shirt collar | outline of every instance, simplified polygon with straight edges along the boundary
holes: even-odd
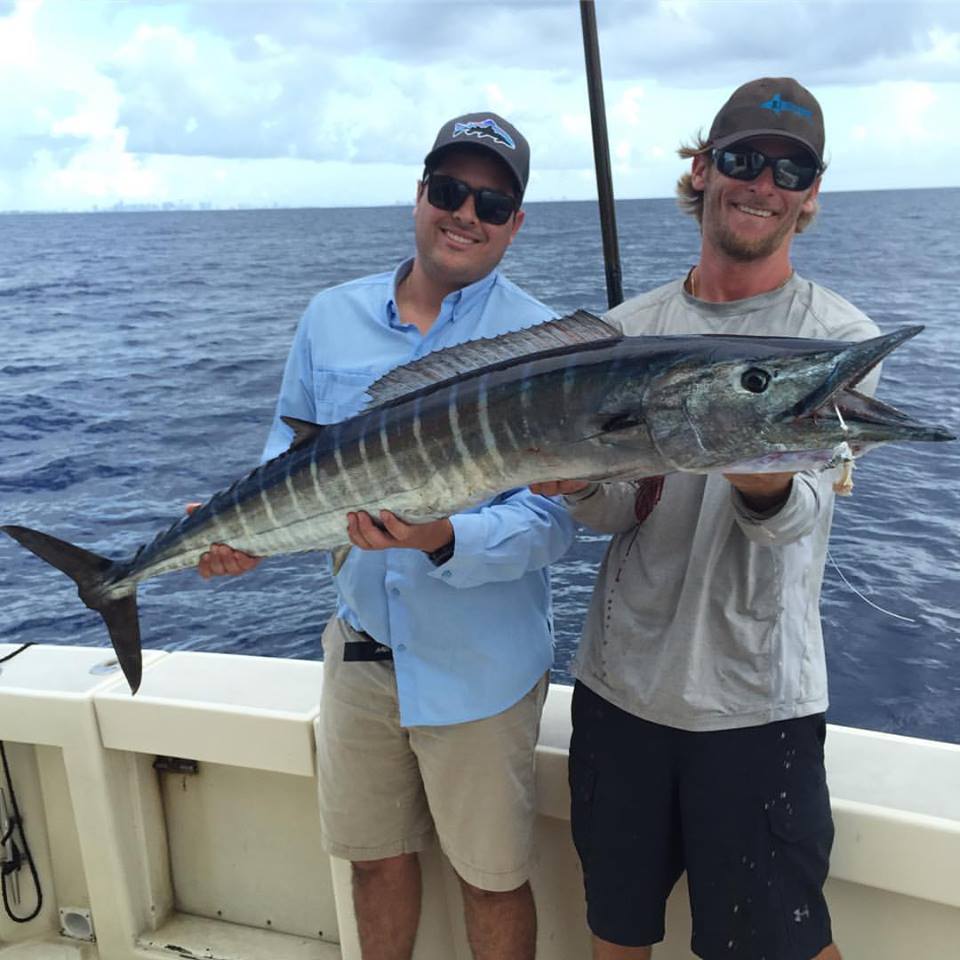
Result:
[[[484,296],[496,282],[500,271],[496,268],[477,281],[447,295],[442,302],[441,315],[446,312],[445,308],[449,307],[449,315],[451,322],[456,319],[458,308],[469,304],[479,297]],[[396,301],[396,292],[399,286],[409,274],[413,266],[414,258],[410,257],[401,262],[393,273],[390,295],[386,305],[388,322],[394,325],[399,324],[399,313]]]
[[[792,297],[802,281],[794,271],[783,284],[772,290],[743,299],[719,302],[707,301],[692,297],[686,288],[686,278],[678,282],[683,298],[687,303],[695,306],[701,315],[713,315],[718,317],[737,316],[770,309],[772,305],[782,298]]]
[[[455,312],[457,307],[470,303],[477,298],[486,294],[495,283],[500,273],[496,268],[479,280],[448,295],[443,301],[444,305],[450,303],[455,311],[451,319],[455,319]]]
[[[393,326],[399,325],[399,313],[396,301],[396,292],[399,286],[411,271],[415,259],[411,257],[402,261],[395,269],[391,280],[390,293],[386,305],[386,314],[388,323]]]

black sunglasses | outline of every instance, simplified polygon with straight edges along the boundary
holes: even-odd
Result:
[[[801,191],[809,188],[821,171],[820,165],[809,155],[803,158],[789,157],[770,157],[757,149],[715,149],[710,153],[718,171],[725,176],[742,181],[751,181],[757,178],[768,165],[771,169],[775,185],[788,191]]]
[[[504,225],[519,207],[518,201],[514,196],[487,188],[476,189],[461,180],[447,175],[434,173],[427,176],[427,199],[432,206],[450,212],[458,210],[469,196],[473,195],[476,214],[479,220],[495,225]]]

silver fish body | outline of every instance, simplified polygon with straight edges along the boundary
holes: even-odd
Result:
[[[0,528],[75,579],[83,602],[103,615],[132,690],[140,680],[140,646],[135,594],[139,581],[193,565],[214,542],[259,556],[338,548],[344,544],[347,512],[389,510],[411,523],[453,514],[510,489],[559,478],[637,478],[674,472],[794,470],[828,464],[840,443],[857,455],[871,446],[893,440],[947,440],[953,437],[942,427],[926,426],[852,388],[890,351],[923,328],[907,328],[863,343],[723,336],[621,337],[593,316],[583,313],[527,331],[453,348],[389,375],[373,387],[370,408],[340,423],[324,426],[291,422],[298,434],[291,450],[256,469],[165,530],[128,560],[111,561],[38,532],[12,525]]]

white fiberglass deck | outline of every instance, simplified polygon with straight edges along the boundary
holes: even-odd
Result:
[[[6,744],[17,796],[43,888],[44,905],[35,920],[17,925],[0,914],[0,960],[135,960],[200,957],[222,960],[359,960],[346,863],[329,859],[320,849],[312,736],[323,668],[321,663],[200,653],[145,652],[142,690],[132,698],[119,671],[100,672],[112,658],[109,649],[35,646],[0,666],[0,737]],[[958,960],[960,952],[960,747],[831,726],[827,761],[837,832],[828,891],[837,938],[849,960]],[[579,870],[569,837],[566,754],[569,737],[569,687],[553,686],[548,697],[538,754],[538,820],[534,887],[539,909],[539,958],[565,960],[589,956]],[[456,879],[435,848],[425,858],[425,903],[415,960],[468,960]],[[689,921],[683,883],[670,900],[667,939],[656,951],[657,960],[689,960]],[[33,908],[33,888],[25,870],[20,870],[22,910]],[[196,773],[172,765],[156,770],[157,756],[196,761]],[[0,657],[16,648],[0,644]],[[60,935],[63,922],[74,936]]]

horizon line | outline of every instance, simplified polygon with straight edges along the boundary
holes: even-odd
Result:
[[[176,201],[132,202],[118,201],[109,206],[93,206],[81,209],[62,208],[12,209],[0,210],[0,215],[35,215],[78,214],[246,212],[284,210],[328,210],[413,208],[413,203],[406,201],[373,204],[289,205],[274,202],[268,205],[214,205],[209,201]],[[866,189],[822,190],[820,195],[909,191],[939,191],[960,189],[958,185],[942,186],[898,187],[879,187]],[[524,203],[524,207],[550,203],[599,203],[597,198],[578,198],[560,197],[534,200]],[[615,203],[643,201],[676,200],[673,194],[641,197],[615,197]]]

